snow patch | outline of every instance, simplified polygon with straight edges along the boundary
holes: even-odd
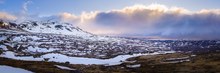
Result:
[[[17,68],[9,66],[0,65],[0,72],[3,73],[33,73],[33,72],[19,68]]]
[[[8,50],[6,46],[5,45],[1,45],[0,43],[0,48],[4,50]]]
[[[43,58],[35,58],[32,56],[22,56],[24,57],[15,56],[15,53],[11,51],[8,51],[4,52],[4,53],[0,55],[0,57],[4,57],[13,59],[20,60],[33,61],[43,61]]]
[[[0,41],[6,40],[8,38],[6,37],[1,36],[0,39]]]
[[[75,70],[77,69],[73,69],[68,67],[57,65],[53,65],[61,69],[70,70]]]
[[[143,55],[153,55],[162,54],[158,52],[151,53],[141,54],[125,55],[120,55],[116,57],[108,59],[99,59],[93,58],[77,57],[71,57],[64,55],[56,53],[51,53],[43,55],[39,58],[33,58],[33,56],[21,57],[16,57],[14,52],[8,51],[4,53],[5,54],[0,55],[0,57],[4,57],[9,58],[21,60],[36,61],[43,61],[45,57],[46,58],[50,59],[48,61],[60,62],[64,63],[65,62],[70,62],[70,64],[77,64],[92,65],[90,64],[103,65],[107,66],[114,65],[118,65],[124,62],[125,60],[126,62],[126,59],[133,57],[135,57]],[[164,53],[173,53],[176,51],[167,51]]]
[[[126,65],[126,67],[133,68],[137,68],[141,66],[141,64],[136,64],[134,65]]]

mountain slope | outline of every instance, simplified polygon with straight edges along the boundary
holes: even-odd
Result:
[[[60,34],[69,35],[73,35],[77,36],[86,37],[93,36],[93,35],[89,33],[84,31],[81,29],[77,27],[73,27],[73,25],[68,23],[63,23],[55,21],[26,21],[19,24],[19,26],[24,30],[28,31],[28,32],[43,33],[47,33]]]
[[[25,31],[35,33],[47,33],[58,34],[69,35],[73,35],[81,37],[89,37],[94,36],[94,35],[85,31],[84,31],[81,29],[77,27],[74,27],[72,24],[59,22],[57,21],[49,21],[51,20],[45,21],[26,21],[19,23],[12,22],[6,21],[2,21],[1,19],[0,23],[0,27],[6,29],[13,29]]]

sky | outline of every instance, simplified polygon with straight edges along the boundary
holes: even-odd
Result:
[[[46,19],[53,18],[63,22],[68,22],[89,32],[100,35],[128,36],[143,37],[148,38],[152,38],[183,39],[220,39],[220,1],[218,0],[0,0],[0,19],[13,20],[18,20],[16,21],[25,20],[33,20]]]

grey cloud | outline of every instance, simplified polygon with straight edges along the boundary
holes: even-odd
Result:
[[[212,11],[206,10],[210,12],[203,13],[205,12],[196,12],[184,13],[172,11],[171,10],[165,11],[152,10],[145,8],[147,9],[143,9],[135,10],[130,14],[126,14],[126,12],[120,11],[105,12],[101,12],[96,15],[95,20],[96,25],[100,25],[108,27],[118,27],[129,30],[126,32],[121,33],[123,34],[127,34],[136,36],[137,34],[141,36],[158,36],[163,38],[190,39],[220,39],[220,15],[220,11],[218,10]]]
[[[147,6],[141,5],[137,5],[118,10],[112,10],[104,12],[99,12],[85,13],[78,16],[70,13],[62,13],[58,15],[58,18],[63,21],[72,23],[77,26],[83,29],[92,33],[99,34],[106,34],[123,35],[149,37],[153,36],[154,37],[168,38],[175,39],[220,39],[220,9],[211,9],[207,10],[205,9],[198,11],[193,12],[189,10],[183,8],[177,7],[167,7],[163,5],[155,4],[154,4]]]

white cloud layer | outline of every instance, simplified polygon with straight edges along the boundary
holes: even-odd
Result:
[[[60,16],[63,21],[69,22],[73,23],[82,28],[93,33],[98,34],[108,34],[125,35],[146,36],[155,36],[165,38],[189,39],[220,39],[220,9],[205,9],[198,11],[192,11],[179,7],[168,7],[164,5],[157,4],[153,4],[148,6],[142,5],[135,5],[130,7],[126,7],[122,9],[118,10],[112,10],[104,12],[93,12],[87,13],[85,12],[79,16],[73,15],[75,14],[65,13],[61,14]]]
[[[32,1],[30,0],[28,0],[24,2],[22,6],[22,13],[25,14],[27,13],[28,9],[28,5],[32,3]]]

